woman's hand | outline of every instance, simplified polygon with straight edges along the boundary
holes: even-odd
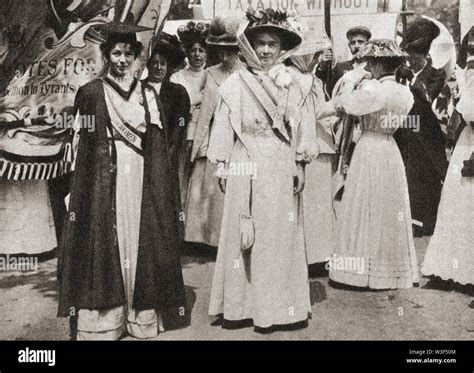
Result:
[[[296,175],[294,178],[294,194],[299,194],[304,190],[305,184],[305,166],[302,162],[297,162],[296,166],[297,170],[296,171]]]
[[[365,69],[366,63],[364,63],[357,66],[352,70],[345,73],[342,78],[345,82],[349,82],[353,84],[355,88],[362,80],[366,79],[370,79],[372,78],[372,74],[366,70]]]
[[[336,116],[341,117],[346,114],[345,110],[343,106],[342,101],[340,98],[341,97],[335,96],[331,101],[334,106],[336,112]]]

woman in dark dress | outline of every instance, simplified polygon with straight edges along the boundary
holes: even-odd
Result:
[[[410,87],[415,100],[413,107],[409,114],[410,119],[420,120],[416,131],[409,128],[402,128],[397,131],[394,137],[400,149],[405,165],[409,190],[411,211],[414,222],[414,236],[432,236],[435,227],[438,208],[441,196],[442,184],[446,174],[448,165],[445,148],[445,138],[437,117],[432,109],[433,102],[440,93],[445,83],[446,73],[441,69],[434,69],[428,56],[432,41],[440,34],[439,28],[433,23],[425,19],[414,22],[408,30],[402,45],[409,55],[408,59],[416,77]]]
[[[77,340],[119,339],[125,331],[139,339],[156,337],[160,331],[182,326],[186,323],[185,292],[180,262],[181,232],[179,217],[178,174],[174,163],[176,143],[179,138],[178,120],[189,110],[185,95],[181,101],[171,95],[184,91],[179,87],[169,87],[169,99],[147,101],[150,95],[145,86],[131,78],[131,66],[143,48],[129,28],[127,33],[111,32],[101,49],[108,63],[107,73],[103,78],[92,81],[78,90],[75,105],[80,115],[94,115],[96,123],[96,132],[81,131],[75,173],[72,181],[69,216],[61,244],[58,275],[60,284],[59,317],[77,316]]]

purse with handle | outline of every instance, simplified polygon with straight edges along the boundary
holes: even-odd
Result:
[[[255,241],[255,229],[254,222],[251,211],[252,211],[252,176],[250,176],[250,186],[248,208],[240,213],[240,246],[242,251],[246,253],[250,253]]]

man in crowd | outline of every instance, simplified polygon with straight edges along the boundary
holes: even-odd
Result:
[[[331,69],[333,55],[332,51],[329,49],[323,53],[320,63],[316,69],[316,76],[325,83],[325,89],[328,96],[332,94],[333,89],[338,80],[348,71],[353,70],[353,62],[350,60],[338,63],[334,67],[331,72]],[[348,41],[348,45],[352,56],[359,52],[361,48],[372,36],[371,32],[367,27],[361,26],[357,26],[349,29],[346,34]]]

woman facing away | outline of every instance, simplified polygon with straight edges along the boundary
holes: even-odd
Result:
[[[207,156],[210,133],[213,125],[219,97],[218,89],[232,73],[243,66],[238,57],[239,52],[236,35],[240,20],[216,18],[211,25],[209,35],[205,44],[214,49],[221,63],[206,70],[205,85],[201,107],[196,125],[191,155],[192,171],[187,195],[185,229],[185,241],[204,244],[213,247],[218,246],[224,201],[224,195],[220,190],[216,178],[217,167],[208,161]]]
[[[413,77],[411,70],[403,66],[407,55],[391,40],[372,40],[353,58],[360,63],[367,64],[364,71],[361,66],[345,77],[346,87],[343,93],[329,102],[330,114],[337,112],[358,116],[361,125],[362,135],[355,149],[347,177],[340,215],[337,222],[338,237],[336,241],[335,251],[331,259],[329,276],[332,281],[352,286],[376,289],[387,289],[410,288],[419,281],[417,262],[411,224],[411,217],[407,182],[403,163],[400,152],[392,135],[402,125],[414,102],[410,89],[404,83]],[[370,76],[371,80],[361,80]]]
[[[172,161],[174,156],[170,151],[174,146],[176,126],[169,119],[169,111],[176,110],[172,106],[160,105],[152,90],[135,82],[131,75],[131,67],[143,48],[133,32],[143,31],[139,26],[110,25],[107,30],[109,35],[101,49],[108,66],[106,75],[81,87],[77,94],[75,105],[80,115],[92,115],[96,117],[96,132],[80,132],[75,173],[72,181],[69,216],[60,252],[58,274],[60,284],[59,317],[77,316],[77,340],[101,340],[118,339],[126,332],[139,339],[156,337],[160,331],[183,325],[185,321],[185,293],[180,262],[179,202],[177,197],[178,175]]]
[[[213,163],[218,163],[221,189],[225,192],[224,210],[218,251],[211,292],[209,315],[222,316],[223,328],[238,328],[254,325],[257,332],[269,333],[278,328],[302,328],[306,326],[311,309],[309,293],[309,286],[300,203],[298,197],[304,186],[304,164],[296,151],[303,127],[297,108],[302,99],[301,90],[295,75],[281,63],[293,53],[302,40],[300,35],[291,29],[285,13],[270,10],[248,13],[249,22],[242,24],[238,34],[239,47],[249,67],[235,72],[224,82],[219,91],[221,98],[211,135],[207,156]]]

